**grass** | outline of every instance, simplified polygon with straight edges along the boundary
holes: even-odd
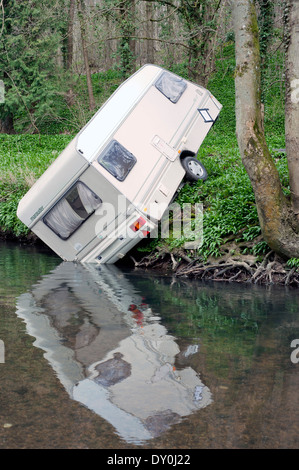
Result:
[[[210,256],[217,257],[221,255],[221,248],[228,238],[232,238],[239,243],[252,241],[256,239],[256,243],[246,253],[263,254],[268,248],[264,241],[261,245],[260,238],[261,234],[253,190],[248,176],[242,164],[239,153],[237,143],[234,136],[219,136],[216,130],[209,137],[201,149],[198,157],[207,169],[209,177],[205,182],[200,181],[191,185],[187,184],[180,192],[176,200],[181,206],[185,203],[202,203],[204,208],[203,229],[204,242],[196,256],[201,256],[204,260]],[[287,164],[285,156],[281,156],[277,162],[277,166],[281,175],[281,180],[284,184],[285,193],[289,191],[288,184]],[[170,249],[177,248],[183,245],[187,240],[183,238],[179,240],[169,238],[166,242]],[[163,245],[166,241],[156,240],[156,245]],[[150,248],[153,249],[153,243]]]
[[[17,208],[19,201],[32,185],[55,159],[71,139],[69,135],[48,136],[46,135],[8,135],[0,134],[0,227],[3,232],[7,232],[19,237],[27,235],[28,231],[27,227],[19,221],[16,215]]]

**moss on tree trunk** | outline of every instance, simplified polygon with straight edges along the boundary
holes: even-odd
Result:
[[[261,83],[260,60],[259,38],[255,3],[251,0],[239,0],[234,3],[234,24],[236,43],[236,67],[237,73],[235,73],[237,137],[242,160],[250,179],[254,192],[261,229],[264,239],[273,250],[284,257],[299,257],[299,229],[295,215],[287,198],[283,193],[277,169],[271,156],[265,139],[261,101]]]
[[[285,77],[286,75],[286,111],[285,120],[286,146],[290,179],[290,183],[292,207],[299,220],[299,62],[298,57],[299,35],[298,22],[299,24],[299,3],[292,0],[286,0],[285,9],[285,36],[286,58]]]

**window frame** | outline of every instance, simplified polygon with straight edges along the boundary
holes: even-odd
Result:
[[[166,71],[164,71],[155,82],[155,88],[163,95],[172,103],[174,104],[178,103],[178,102],[186,90],[187,86],[187,84],[186,80],[171,73]],[[166,93],[164,88],[163,90],[161,84],[164,76],[168,76],[170,80],[177,83],[177,84],[181,83],[183,86],[179,94],[178,92],[176,96],[173,100],[171,96],[171,95]]]
[[[101,205],[103,201],[87,184],[80,180],[77,180],[59,199],[43,217],[42,220],[45,225],[57,236],[64,241],[68,240],[88,219]],[[99,205],[89,213],[87,211],[81,199],[81,203],[84,210],[88,213],[87,217],[83,218],[81,222],[67,237],[65,237],[58,233],[49,223],[46,219],[51,212],[61,201],[65,200],[69,205],[70,209],[76,213],[80,217],[79,215],[72,206],[67,200],[67,196],[71,193],[78,184],[82,184],[86,188],[94,195],[99,199]],[[80,199],[79,190],[78,195]]]
[[[215,122],[211,115],[210,116],[209,108],[198,108],[198,110],[200,114],[204,120],[205,123],[213,123]]]
[[[125,181],[125,180],[137,162],[137,158],[125,147],[119,142],[115,139],[113,139],[106,147],[97,158],[97,162],[107,171],[117,180],[121,182]],[[131,159],[132,163],[128,170],[127,169],[126,174],[122,177],[120,177],[108,167],[103,164],[103,161],[106,156],[108,157],[109,153],[114,151],[113,150],[113,146],[114,148],[115,146],[119,146],[119,147],[124,154]]]

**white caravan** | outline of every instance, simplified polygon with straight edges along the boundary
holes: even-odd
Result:
[[[19,203],[17,214],[20,220],[64,260],[88,263],[114,263],[123,256],[144,237],[155,229],[184,179],[194,181],[207,178],[205,169],[195,157],[198,150],[209,130],[217,118],[222,106],[207,90],[154,65],[145,65],[121,85],[31,188]]]

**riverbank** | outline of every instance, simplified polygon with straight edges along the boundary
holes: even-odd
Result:
[[[297,287],[297,271],[299,260],[279,260],[270,253],[270,249],[262,237],[252,187],[240,157],[235,132],[234,58],[233,51],[224,60],[220,60],[217,66],[217,71],[210,80],[208,88],[219,100],[223,106],[219,118],[204,141],[198,153],[198,158],[206,168],[208,175],[208,180],[185,185],[174,200],[178,207],[184,208],[185,203],[194,208],[196,204],[202,204],[203,214],[203,243],[198,250],[185,250],[184,246],[195,238],[189,240],[186,234],[176,238],[170,233],[168,238],[146,239],[125,259],[134,266],[146,269],[166,269],[176,275],[232,282],[283,283]],[[23,134],[8,135],[0,133],[0,239],[33,244],[40,242],[17,217],[17,207],[21,198],[57,157],[73,137],[66,130],[64,134],[51,135],[37,134],[33,135]],[[270,87],[265,96],[265,128],[268,147],[279,174],[284,194],[290,195],[287,161],[285,151],[283,97],[275,87]],[[193,211],[191,211],[191,222],[193,231],[195,224]]]
[[[176,252],[152,253],[138,261],[131,257],[135,269],[155,270],[167,272],[171,273],[179,278],[185,278],[219,282],[236,283],[249,283],[261,285],[283,285],[299,288],[299,270],[297,263],[284,260],[271,250],[262,258],[251,255],[235,255],[229,254],[219,258],[211,258],[205,261],[197,258],[191,259],[186,252]]]
[[[221,134],[224,124],[220,122],[220,126],[213,128],[200,150],[198,157],[206,168],[209,176],[207,180],[185,185],[179,193],[175,201],[178,207],[182,207],[186,204],[193,205],[200,203],[203,209],[203,243],[199,250],[185,250],[184,247],[189,240],[184,233],[178,238],[170,234],[168,238],[148,239],[138,245],[135,251],[125,260],[138,269],[157,269],[174,273],[176,276],[227,282],[252,282],[262,284],[276,283],[298,287],[298,260],[281,260],[273,253],[262,238],[251,184],[240,159],[235,135],[229,127]],[[36,236],[18,220],[16,214],[19,201],[35,181],[48,167],[65,147],[72,137],[68,135],[50,136],[26,135],[0,135],[0,240],[12,240],[18,243],[33,244],[41,243]],[[282,150],[283,140],[272,133],[268,138],[268,144],[280,175],[284,192],[289,193],[286,153]]]
[[[227,283],[243,283],[259,285],[282,285],[297,288],[299,287],[299,265],[293,260],[284,260],[271,250],[263,257],[251,255],[227,253],[219,258],[211,257],[205,261],[199,258],[191,257],[188,250],[178,250],[168,251],[165,245],[163,249],[160,247],[143,256],[137,247],[130,252],[118,263],[123,267],[128,267],[138,271],[138,270],[162,273],[180,278],[194,279],[206,281],[211,281]],[[0,241],[11,242],[21,245],[27,246],[34,245],[39,246],[51,251],[36,235],[31,232],[26,236],[16,236],[11,233],[6,233],[0,232]]]

